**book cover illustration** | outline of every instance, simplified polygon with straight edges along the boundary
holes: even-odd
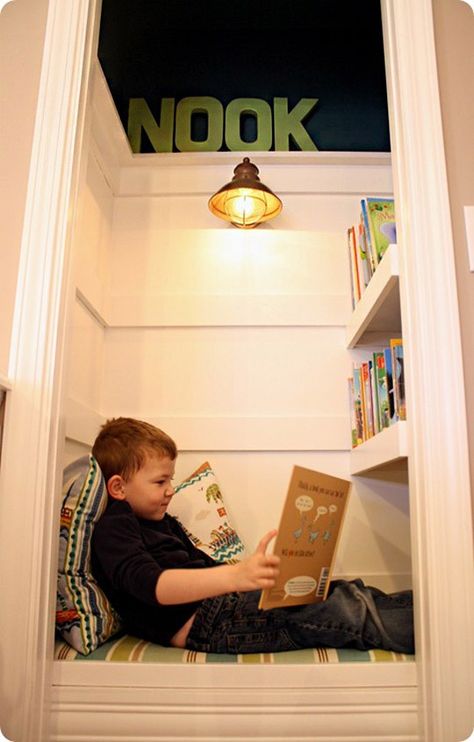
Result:
[[[291,478],[274,547],[274,553],[280,557],[280,573],[274,588],[262,590],[259,607],[264,609],[293,606],[323,601],[326,598],[350,489],[350,481],[299,466],[295,466]]]
[[[380,261],[389,244],[396,243],[396,229],[394,199],[389,199],[366,198],[367,205],[368,221],[371,241],[374,246],[378,261]]]

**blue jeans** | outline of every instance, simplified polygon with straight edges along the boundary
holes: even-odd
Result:
[[[258,610],[260,591],[241,593],[232,593],[204,600],[197,612],[187,640],[187,648],[204,652],[237,654],[284,651],[322,646],[335,648],[348,647],[363,650],[378,648],[406,653],[414,653],[412,591],[407,591],[388,595],[375,588],[365,586],[361,580],[347,581],[337,580],[332,582],[328,598],[323,602],[303,606]]]

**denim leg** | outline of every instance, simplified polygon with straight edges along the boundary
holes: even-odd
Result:
[[[377,648],[409,653],[414,652],[413,628],[412,595],[410,591],[393,595],[387,595],[376,589],[365,586],[360,579],[352,582],[336,581],[332,583],[329,598],[321,603],[262,611],[258,609],[259,591],[244,593],[233,593],[204,601],[197,614],[188,638],[187,646],[198,651],[229,653],[275,652],[302,648],[322,646],[338,648],[351,647],[363,650]]]
[[[350,582],[340,580],[332,583],[330,594],[326,601],[301,607],[288,609],[288,623],[290,636],[301,648],[320,645],[337,648],[342,647],[351,647],[363,650],[377,648],[413,654],[414,647],[412,591],[388,595],[374,588],[366,587],[360,579]]]
[[[277,610],[263,611],[258,609],[260,590],[242,593],[231,593],[204,601],[196,615],[187,640],[186,646],[191,649],[205,652],[239,654],[283,651],[299,648],[290,638],[286,629],[286,610]]]

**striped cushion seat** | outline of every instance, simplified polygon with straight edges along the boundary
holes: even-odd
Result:
[[[414,662],[414,656],[381,650],[362,651],[349,649],[328,649],[324,648],[306,649],[286,652],[238,655],[203,653],[190,650],[167,647],[144,641],[129,635],[123,635],[110,640],[88,655],[80,654],[65,642],[60,640],[56,642],[54,659],[69,661],[86,661],[129,662],[195,664],[219,663],[256,664],[320,664],[350,662]]]

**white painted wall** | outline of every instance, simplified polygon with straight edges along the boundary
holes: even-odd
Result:
[[[7,377],[9,372],[10,342],[23,223],[30,157],[36,108],[48,3],[47,0],[23,0],[9,3],[0,11],[0,162],[0,221],[2,233],[0,244],[1,286],[0,337],[0,376]]]

